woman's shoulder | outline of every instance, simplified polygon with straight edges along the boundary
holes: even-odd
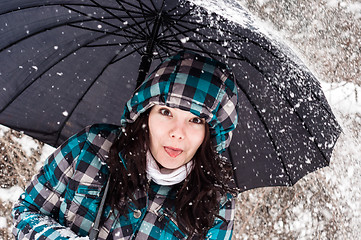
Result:
[[[120,126],[115,125],[111,124],[94,124],[88,126],[84,128],[87,138],[88,141],[97,145],[102,144],[105,142],[112,143],[115,141],[120,131],[121,131]]]
[[[111,124],[100,123],[96,123],[96,124],[89,125],[85,127],[85,131],[89,134],[93,134],[97,135],[100,134],[106,137],[107,136],[113,133],[119,133],[121,127],[117,125]]]
[[[85,138],[86,144],[82,149],[90,154],[97,156],[99,161],[105,164],[107,156],[109,156],[109,152],[112,145],[115,141],[120,131],[120,127],[116,125],[108,124],[94,124],[86,127],[82,131],[86,137]],[[87,158],[80,158],[80,160],[87,161],[91,161]],[[93,160],[92,159],[95,165],[94,158]],[[88,154],[84,156],[89,156]]]

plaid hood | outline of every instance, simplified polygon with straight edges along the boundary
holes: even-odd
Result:
[[[228,67],[224,64],[216,60],[212,59],[187,51],[183,51],[167,59],[157,67],[134,93],[131,99],[127,103],[121,121],[123,126],[136,120],[138,116],[153,106],[157,104],[188,111],[199,117],[204,118],[210,127],[211,138],[217,152],[221,153],[228,147],[231,140],[232,132],[236,127],[238,118],[236,104],[237,106],[237,90],[233,75]]]

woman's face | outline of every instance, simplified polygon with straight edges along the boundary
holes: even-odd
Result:
[[[205,122],[204,120],[189,112],[178,109],[159,105],[155,105],[150,112],[148,123],[149,124],[150,144],[150,150],[153,156],[160,165],[169,169],[175,169],[187,163],[192,159],[200,145],[201,145],[205,136]]]

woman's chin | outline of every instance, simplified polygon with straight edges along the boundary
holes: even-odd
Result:
[[[184,165],[183,163],[179,161],[175,162],[175,160],[173,159],[162,159],[162,161],[158,161],[157,159],[158,166],[161,168],[170,169],[168,170],[173,170],[178,168],[182,166],[183,165]]]

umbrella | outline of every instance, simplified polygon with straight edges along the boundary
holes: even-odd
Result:
[[[289,48],[261,29],[246,10],[233,1],[140,0],[0,0],[0,123],[25,133],[53,146],[57,145],[85,126],[94,123],[119,124],[124,105],[137,85],[143,81],[147,73],[167,57],[181,50],[190,50],[226,63],[233,69],[239,89],[239,125],[235,131],[232,144],[225,154],[233,164],[237,186],[242,190],[265,186],[292,185],[306,174],[329,164],[333,148],[341,130],[326,100],[317,80],[302,62]]]

